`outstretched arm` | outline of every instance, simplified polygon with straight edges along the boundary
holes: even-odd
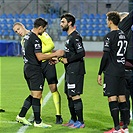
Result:
[[[119,23],[119,27],[124,33],[128,33],[128,32],[131,28],[131,27],[133,24],[133,10],[131,10],[131,12]]]
[[[55,52],[50,54],[36,53],[36,56],[39,61],[44,60],[48,60],[53,58],[54,57],[58,57],[56,58],[63,56],[64,55],[64,51],[62,50],[58,50]]]

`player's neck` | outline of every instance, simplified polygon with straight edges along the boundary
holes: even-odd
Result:
[[[114,26],[116,25],[112,26],[110,29],[112,30],[110,31],[119,30],[118,26]]]
[[[34,27],[31,31],[38,36],[38,30],[35,28]]]
[[[29,33],[31,31],[29,30],[25,30],[25,35]]]
[[[69,36],[74,30],[75,32],[75,28],[73,27],[69,27],[69,28],[67,32]]]

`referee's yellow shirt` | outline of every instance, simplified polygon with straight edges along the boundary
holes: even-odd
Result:
[[[38,36],[41,40],[42,42],[42,53],[45,53],[50,54],[54,48],[54,44],[50,36],[45,32],[43,34]],[[43,62],[45,61],[44,59]]]

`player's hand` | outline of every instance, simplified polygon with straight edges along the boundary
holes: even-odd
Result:
[[[68,63],[67,58],[62,58],[60,62],[64,63],[62,64],[67,64]]]
[[[59,62],[58,58],[55,58],[55,57],[51,59],[50,58],[49,63],[50,65],[57,64]]]
[[[102,86],[102,76],[100,75],[98,75],[97,81],[100,86]]]
[[[64,50],[57,50],[55,53],[56,56],[59,57],[63,56],[64,54]]]

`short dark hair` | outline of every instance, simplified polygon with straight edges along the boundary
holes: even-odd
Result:
[[[64,18],[68,21],[66,22],[72,22],[72,26],[74,26],[75,22],[75,16],[70,13],[66,13],[62,15],[61,18],[61,19]]]
[[[37,28],[41,26],[44,28],[47,24],[48,26],[48,23],[45,19],[41,18],[37,18],[34,23],[34,28]]]
[[[120,21],[120,16],[118,12],[116,11],[111,11],[106,14],[108,20],[111,20],[117,27]]]

